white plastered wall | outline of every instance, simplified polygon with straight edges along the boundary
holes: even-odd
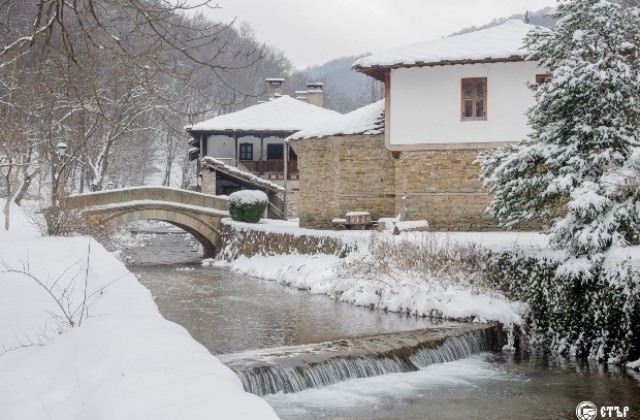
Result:
[[[407,68],[393,69],[391,73],[389,141],[390,145],[408,146],[438,144],[511,142],[523,139],[529,133],[526,112],[534,103],[533,92],[527,87],[527,83],[535,83],[536,75],[545,73],[535,62],[496,63]],[[487,77],[487,121],[461,121],[461,78]]]
[[[207,137],[207,142],[206,155],[212,157],[222,159],[228,158],[231,159],[235,157],[234,150],[234,140],[233,136],[215,135]],[[258,161],[260,157],[260,138],[253,136],[244,136],[238,138],[238,145],[245,143],[249,143],[253,144],[253,160]],[[283,138],[271,136],[264,138],[263,145],[264,145],[263,156],[265,160],[267,155],[267,144],[284,144]]]

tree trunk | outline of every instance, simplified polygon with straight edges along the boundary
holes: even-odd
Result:
[[[21,202],[24,198],[29,188],[34,177],[39,173],[39,169],[36,169],[33,173],[29,174],[26,168],[24,174],[24,179],[17,192],[14,200],[17,205],[21,205]]]
[[[7,197],[3,211],[3,213],[5,217],[5,222],[4,226],[6,231],[9,231],[10,227],[10,210],[11,198]]]

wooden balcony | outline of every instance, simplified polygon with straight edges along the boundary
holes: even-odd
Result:
[[[250,171],[253,173],[260,175],[272,173],[275,174],[283,174],[284,170],[284,160],[275,160],[253,161],[241,160],[240,163]],[[297,160],[292,160],[288,162],[288,174],[290,175],[298,173]]]

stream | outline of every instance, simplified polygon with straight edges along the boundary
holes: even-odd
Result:
[[[196,246],[187,234],[173,233],[140,233],[144,246],[133,246],[125,252],[130,258],[129,268],[152,293],[164,317],[182,325],[200,342],[238,373],[246,388],[264,397],[282,419],[576,419],[576,405],[582,401],[592,401],[597,406],[628,407],[625,419],[640,419],[640,374],[613,366],[543,355],[502,352],[493,332],[488,330],[469,330],[469,326],[370,310],[266,281],[236,274],[223,267],[200,267]],[[425,330],[437,335],[433,343],[421,344],[421,350],[402,356],[394,349],[411,337],[424,335]],[[327,361],[324,355],[337,350],[343,358]],[[380,349],[379,354],[367,353],[372,342]]]

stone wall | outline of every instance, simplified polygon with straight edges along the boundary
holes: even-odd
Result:
[[[406,196],[407,220],[428,220],[432,230],[497,230],[497,224],[484,211],[489,202],[489,196],[483,189],[478,179],[479,166],[472,164],[480,150],[444,150],[390,153],[385,147],[383,135],[334,136],[318,139],[292,140],[291,144],[297,154],[300,177],[300,201],[299,208],[300,226],[325,229],[332,228],[332,218],[343,218],[348,211],[369,210],[373,220],[383,217],[392,217],[400,213],[401,198]]]
[[[216,172],[206,168],[201,171],[201,192],[205,194],[217,195]]]
[[[473,163],[480,150],[437,150],[435,151],[409,152],[400,152],[395,164],[395,174],[396,212],[399,213],[401,197],[406,196],[407,220],[424,219],[428,221],[432,230],[455,230],[460,231],[497,230],[497,223],[484,212],[491,198],[483,188],[479,180],[479,167]]]
[[[395,214],[394,163],[390,153],[384,147],[384,138],[380,134],[371,136],[343,136],[318,139],[295,140],[290,143],[298,156],[299,182],[299,207],[300,226],[305,227],[325,229],[332,227],[331,221],[335,218],[343,218],[347,212],[363,210],[370,211],[373,220]]]
[[[248,225],[243,223],[233,222],[229,219],[222,219],[220,232],[222,244],[220,258],[230,261],[235,259],[240,255],[250,257],[257,255],[309,254],[323,254],[332,255],[339,254],[343,248],[342,241],[336,237],[275,231],[271,231],[267,228],[261,229],[260,224]]]

